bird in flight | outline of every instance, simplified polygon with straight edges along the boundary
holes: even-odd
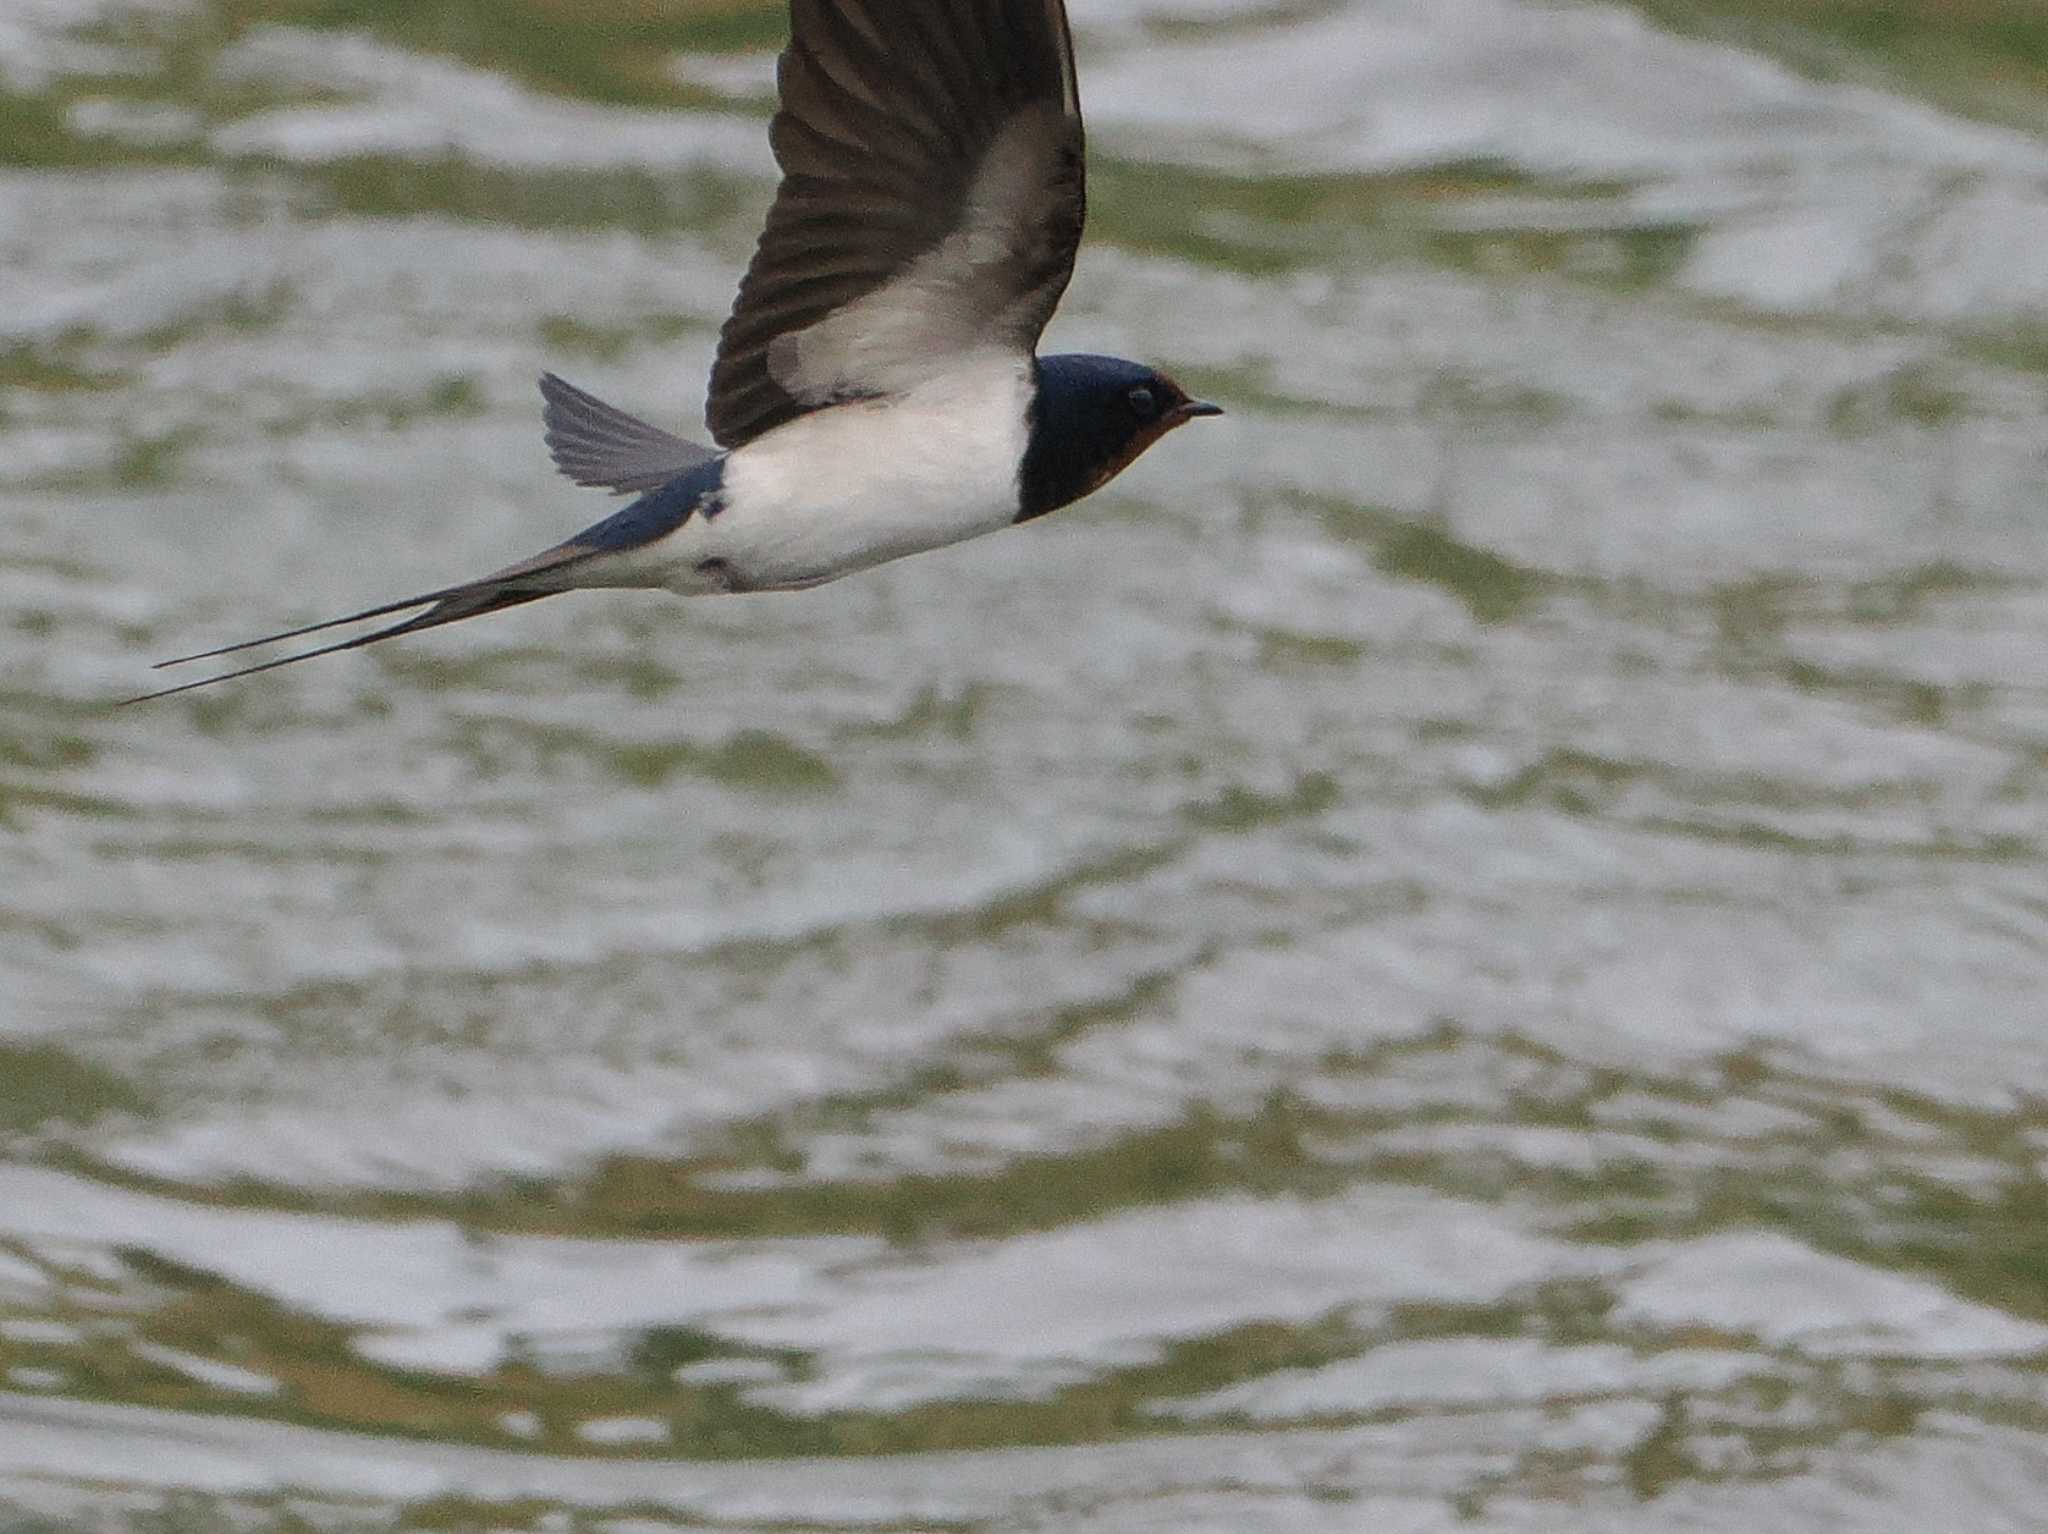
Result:
[[[1221,412],[1146,365],[1098,355],[1035,356],[1036,343],[1068,283],[1085,216],[1084,135],[1064,0],[792,0],[791,38],[777,65],[778,107],[768,131],[783,178],[715,355],[705,416],[716,450],[681,439],[548,374],[541,379],[548,444],[559,469],[577,483],[636,496],[628,505],[564,542],[493,573],[338,618],[159,663],[174,667],[401,613],[412,615],[370,632],[145,695],[139,703],[587,587],[663,588],[682,595],[801,589],[1040,516],[1094,492],[1176,426]]]

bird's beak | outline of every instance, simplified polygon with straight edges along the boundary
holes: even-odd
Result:
[[[1183,420],[1199,417],[1219,416],[1225,413],[1221,406],[1207,401],[1190,399],[1181,404],[1174,413]]]

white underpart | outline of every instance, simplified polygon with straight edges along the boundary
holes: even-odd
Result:
[[[692,517],[670,537],[619,557],[621,583],[657,585],[688,595],[726,589],[724,575],[699,569],[708,561],[721,561],[749,589],[811,585],[1009,526],[1018,511],[1018,472],[1027,437],[1032,372],[1028,357],[1006,352],[970,356],[898,397],[831,407],[789,422],[731,452],[725,464],[723,508],[714,518]]]

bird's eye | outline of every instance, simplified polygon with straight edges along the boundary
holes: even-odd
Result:
[[[1159,408],[1157,397],[1152,389],[1145,385],[1139,385],[1132,388],[1127,395],[1129,405],[1134,415],[1141,421],[1149,421],[1156,417]]]

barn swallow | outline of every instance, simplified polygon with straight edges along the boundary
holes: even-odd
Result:
[[[541,379],[547,442],[557,467],[575,482],[637,497],[573,538],[491,574],[323,622],[162,662],[171,667],[410,611],[390,626],[130,700],[138,702],[451,623],[584,587],[652,587],[684,595],[797,590],[1038,517],[1096,491],[1176,426],[1221,412],[1147,366],[1101,355],[1036,356],[1036,344],[1068,283],[1085,218],[1084,134],[1064,0],[792,0],[791,38],[779,61],[770,142],[783,177],[716,352],[705,414],[716,449],[685,441],[548,374]]]

